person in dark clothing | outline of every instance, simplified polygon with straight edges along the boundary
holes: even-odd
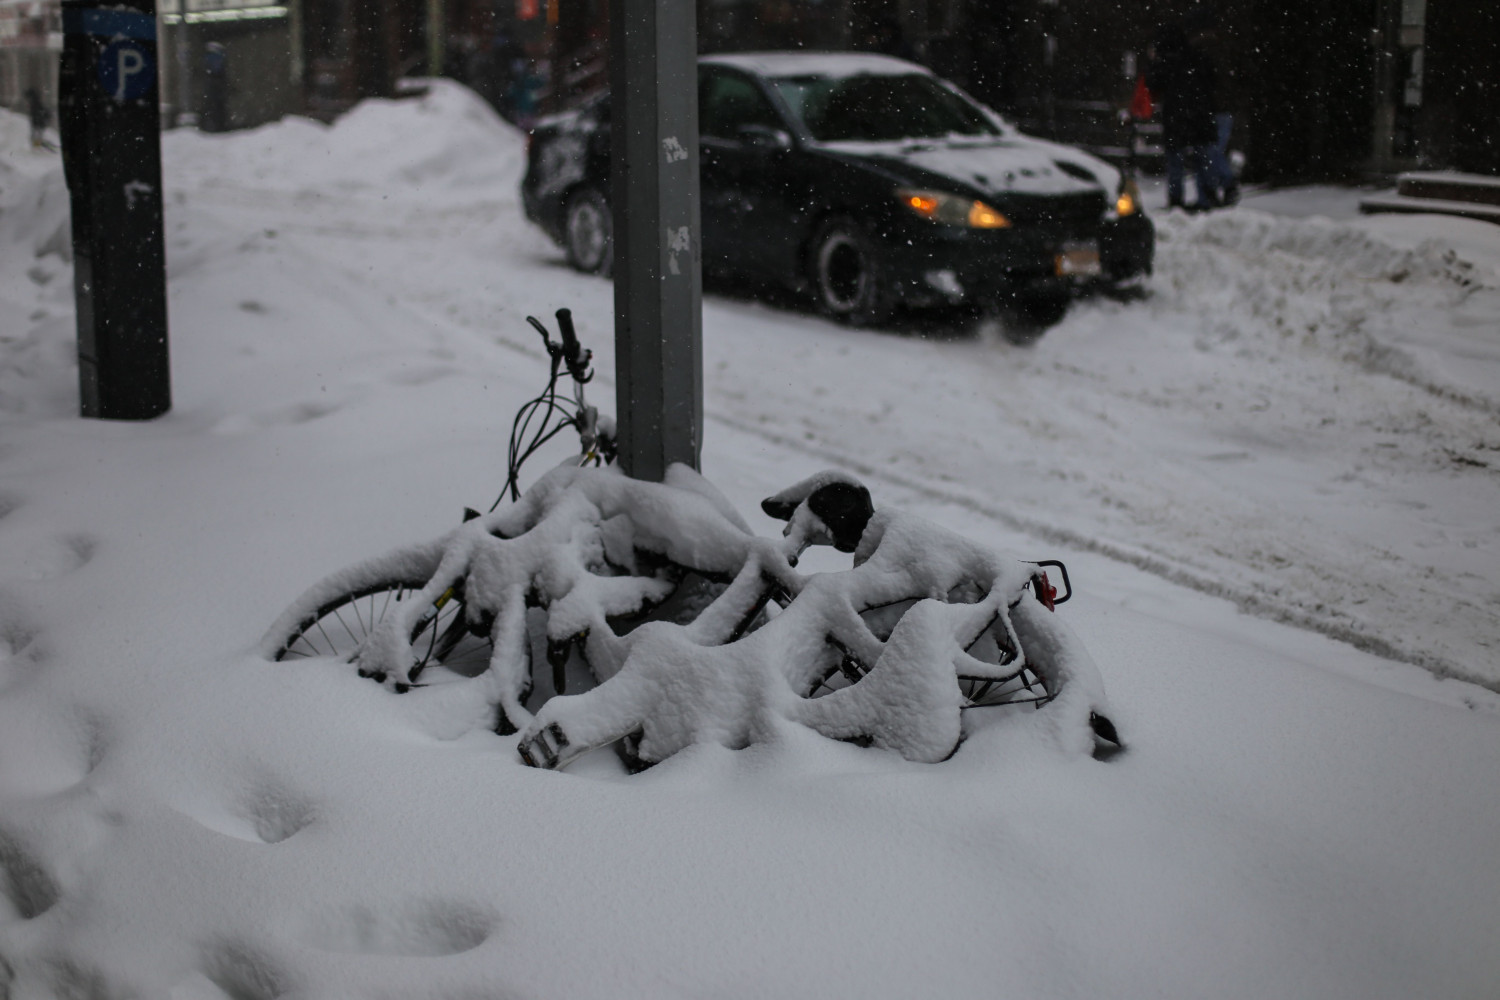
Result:
[[[1181,24],[1167,26],[1158,38],[1147,74],[1147,85],[1154,100],[1160,104],[1166,164],[1169,206],[1183,207],[1184,165],[1191,162],[1197,186],[1196,210],[1218,206],[1218,181],[1212,168],[1214,148],[1217,142],[1215,80],[1213,62],[1191,45]]]
[[[536,62],[528,60],[521,71],[514,76],[507,97],[507,104],[511,112],[510,120],[522,129],[529,129],[539,113],[541,94],[547,82]]]
[[[856,47],[861,50],[880,53],[911,61],[918,61],[916,49],[905,39],[899,20],[884,15],[873,22],[868,33]]]
[[[213,41],[206,43],[203,60],[204,88],[204,103],[199,125],[203,131],[214,132],[226,131],[229,127],[228,92],[228,65],[226,48],[221,42]]]
[[[1214,115],[1216,126],[1216,144],[1209,149],[1210,168],[1218,180],[1218,189],[1217,196],[1220,205],[1227,206],[1235,204],[1239,201],[1238,179],[1230,162],[1228,152],[1233,125],[1233,116],[1230,112],[1219,111]]]
[[[505,46],[505,36],[500,34],[474,46],[468,57],[466,71],[471,87],[493,107],[503,113],[505,92],[509,84],[509,57],[503,54]]]
[[[40,93],[36,87],[30,87],[25,91],[30,127],[30,138],[33,148],[49,148],[50,146],[45,137],[45,130],[50,121],[50,113],[46,106]]]

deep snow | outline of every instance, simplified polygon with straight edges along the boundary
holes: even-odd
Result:
[[[0,114],[0,966],[12,997],[792,996],[1493,997],[1500,984],[1499,654],[1500,438],[1500,228],[1452,219],[1326,219],[1242,209],[1200,218],[1161,216],[1160,268],[1144,303],[1087,302],[1029,350],[990,337],[919,338],[849,330],[758,303],[714,297],[704,311],[708,428],[704,470],[764,535],[779,530],[754,503],[826,465],[857,473],[876,495],[1022,558],[1066,557],[1080,596],[1061,610],[1097,660],[1132,749],[1108,764],[1061,754],[1040,734],[1046,711],[985,721],[951,761],[931,766],[826,740],[797,726],[745,751],[698,745],[633,778],[600,753],[559,774],[521,768],[513,745],[432,692],[397,697],[331,663],[268,664],[253,649],[263,630],[306,585],[343,565],[444,532],[499,488],[509,414],[544,381],[545,359],[521,317],[570,305],[598,359],[597,400],[611,393],[610,288],[572,274],[516,207],[522,141],[464,91],[440,84],[427,99],[364,105],[331,128],[296,120],[237,135],[165,135],[175,410],[143,426],[78,421],[63,193],[55,160],[29,149],[23,119]]]

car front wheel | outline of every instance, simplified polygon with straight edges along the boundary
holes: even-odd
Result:
[[[890,316],[891,306],[881,273],[879,249],[862,228],[849,219],[835,218],[823,224],[812,241],[809,259],[810,276],[819,308],[830,316],[861,325],[881,322]]]
[[[576,192],[568,201],[565,219],[565,247],[569,264],[583,273],[609,276],[613,260],[612,214],[609,205],[601,192],[595,188],[585,187]]]

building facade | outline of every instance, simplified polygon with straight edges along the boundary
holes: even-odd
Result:
[[[167,124],[195,124],[212,132],[249,127],[279,118],[302,107],[300,82],[295,71],[291,37],[294,9],[283,0],[158,0],[159,50],[161,72],[160,87],[163,115]]]
[[[1459,0],[1324,0],[1313,11],[1299,0],[1256,0],[1218,4],[1191,0],[771,0],[696,0],[701,52],[778,48],[883,50],[925,63],[1035,133],[1080,143],[1112,157],[1128,154],[1127,126],[1121,117],[1159,31],[1174,20],[1191,22],[1217,67],[1221,109],[1235,117],[1234,145],[1244,154],[1248,179],[1275,182],[1376,177],[1417,166],[1500,173],[1500,3]],[[250,126],[295,111],[330,118],[364,97],[394,95],[402,77],[439,74],[459,78],[519,122],[574,102],[607,82],[608,0],[160,0],[164,119],[228,128]],[[22,110],[29,87],[55,108],[56,66],[61,44],[59,0],[0,0],[0,104]]]
[[[62,47],[61,5],[58,0],[0,0],[0,105],[24,113],[27,107],[26,92],[35,88],[48,108],[55,110],[59,59]]]
[[[1380,178],[1413,167],[1446,168],[1500,175],[1500,4],[1450,0],[1325,0],[1312,9],[1298,0],[1249,0],[1243,3],[1204,3],[1197,0],[1142,0],[1126,6],[1109,0],[954,0],[962,6],[944,31],[935,19],[918,39],[931,66],[1035,132],[1082,142],[1126,107],[1157,33],[1173,21],[1190,24],[1216,65],[1221,109],[1235,116],[1235,145],[1245,154],[1249,179],[1280,183],[1310,180]]]

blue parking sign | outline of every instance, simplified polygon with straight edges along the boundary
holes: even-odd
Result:
[[[156,76],[153,53],[148,47],[135,40],[123,39],[108,44],[99,55],[97,67],[100,84],[107,95],[117,102],[132,101],[146,96],[155,84]]]

